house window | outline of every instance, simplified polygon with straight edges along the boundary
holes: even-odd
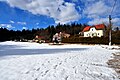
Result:
[[[99,33],[98,34],[99,36]]]
[[[87,35],[88,37],[88,34]]]
[[[90,36],[90,34],[87,35]]]

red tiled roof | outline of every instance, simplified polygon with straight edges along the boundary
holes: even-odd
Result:
[[[105,27],[105,25],[104,24],[101,24],[93,26],[94,27],[98,30],[99,29],[104,29]],[[88,26],[84,28],[83,31],[84,32],[89,31],[91,27],[92,26]]]
[[[104,29],[105,28],[104,24],[98,24],[100,25],[95,25],[95,28],[98,29]]]
[[[83,32],[88,31],[90,31],[88,30],[92,27],[88,26],[84,28],[83,31]]]

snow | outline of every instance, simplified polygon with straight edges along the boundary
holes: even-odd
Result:
[[[1,42],[0,45],[0,80],[119,80],[115,71],[111,68],[109,68],[106,62],[111,58],[112,53],[117,52],[119,52],[119,50],[111,50],[103,48],[99,45],[88,45],[72,44],[58,45],[40,44],[36,43],[20,42],[16,42],[9,41],[5,42]]]
[[[101,47],[112,50],[113,49],[120,50],[120,47],[119,46],[111,45],[113,46],[105,45],[101,45]]]

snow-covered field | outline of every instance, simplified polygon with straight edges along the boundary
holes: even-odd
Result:
[[[115,71],[111,68],[109,68],[106,62],[110,59],[113,52],[117,52],[120,50],[113,50],[105,49],[98,45],[80,45],[75,44],[57,45],[39,44],[35,43],[21,42],[16,42],[8,41],[6,42],[1,42],[0,45],[0,80],[119,80]]]

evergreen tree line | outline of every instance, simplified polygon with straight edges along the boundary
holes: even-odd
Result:
[[[69,38],[63,38],[62,41],[64,43],[76,43],[89,44],[109,44],[109,29],[108,26],[105,32],[105,35],[101,37],[91,37],[93,38],[89,37],[81,37],[80,35],[76,35],[72,36]],[[111,36],[112,40],[112,44],[118,44],[119,46],[120,42],[120,31],[118,27],[116,27],[116,29],[115,27],[113,31],[112,29],[112,36],[111,34],[112,38]]]
[[[108,41],[109,37],[108,39],[109,35],[109,29],[107,29],[106,34],[104,37],[100,38],[88,38],[80,37],[80,35],[78,35],[80,31],[81,32],[84,28],[85,27],[89,25],[83,24],[74,24],[76,23],[69,24],[65,24],[63,25],[59,23],[60,24],[58,24],[55,26],[51,25],[53,26],[49,26],[46,28],[40,28],[29,30],[27,30],[23,29],[22,31],[18,30],[17,31],[11,30],[9,30],[5,28],[0,28],[0,41],[7,41],[14,40],[19,41],[32,40],[34,39],[36,35],[44,37],[43,38],[43,39],[49,42],[53,41],[52,40],[53,35],[56,33],[63,32],[67,33],[71,35],[70,38],[66,38],[64,39],[63,37],[62,42],[73,43],[87,43],[94,44],[98,43],[98,44],[102,43],[104,44],[108,44],[109,40]],[[118,27],[113,30],[112,31],[112,42],[116,44],[120,44],[120,31]]]
[[[65,24],[63,25],[59,23],[59,24],[55,26],[51,25],[53,26],[49,26],[46,28],[40,28],[29,30],[27,30],[23,29],[22,31],[18,30],[17,31],[11,30],[9,30],[5,28],[0,28],[0,41],[5,41],[14,40],[18,40],[16,41],[27,39],[25,40],[30,40],[34,39],[36,35],[41,36],[43,36],[45,40],[51,41],[54,34],[58,32],[63,32],[73,35],[77,34],[83,30],[83,28],[87,26],[86,24],[74,24],[76,23],[69,24]]]

